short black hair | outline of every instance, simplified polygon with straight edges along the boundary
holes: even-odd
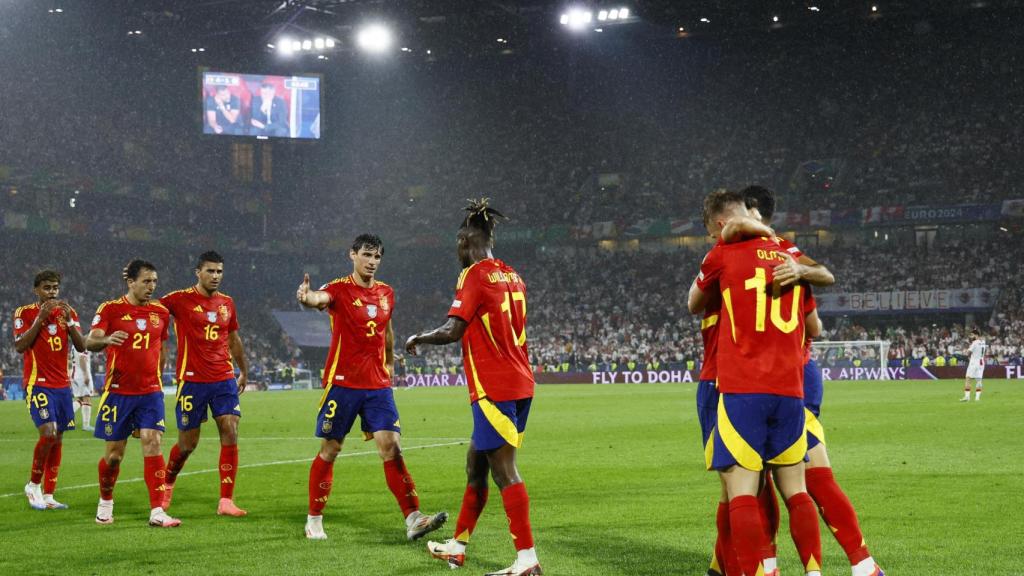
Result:
[[[44,282],[54,282],[61,283],[62,277],[60,273],[56,271],[48,269],[44,269],[37,273],[34,278],[34,287],[39,287]]]
[[[741,194],[731,190],[719,189],[708,194],[703,201],[702,219],[707,227],[714,216],[722,212],[728,205],[735,204],[745,205],[744,197]]]
[[[225,85],[217,85],[215,88],[215,92],[228,91],[229,91],[229,87]]]
[[[383,243],[380,237],[376,235],[368,233],[363,233],[356,237],[351,247],[351,251],[358,252],[363,248],[367,248],[371,250],[377,250],[382,257],[383,255]]]
[[[223,257],[215,251],[210,250],[203,253],[199,256],[197,262],[196,266],[196,270],[200,270],[203,264],[208,262],[213,263],[224,263]]]
[[[472,199],[468,200],[468,204],[463,210],[468,213],[461,224],[460,229],[470,232],[477,232],[483,234],[489,243],[493,243],[494,237],[494,230],[498,220],[507,218],[501,212],[489,206],[489,198],[481,198],[476,200]]]
[[[739,192],[743,196],[745,204],[748,209],[757,208],[763,219],[770,221],[775,213],[776,203],[774,191],[766,187],[758,185],[750,185]]]
[[[141,271],[146,270],[150,270],[156,272],[157,268],[150,262],[140,259],[134,259],[128,263],[123,270],[123,280],[133,280],[137,279]]]

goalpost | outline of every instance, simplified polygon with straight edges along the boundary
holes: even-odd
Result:
[[[846,367],[854,366],[853,359],[859,359],[862,367],[869,368],[882,368],[875,373],[879,375],[879,379],[889,380],[888,357],[890,342],[882,340],[855,340],[853,341],[814,341],[812,345],[813,356],[821,367],[833,366],[840,364]]]

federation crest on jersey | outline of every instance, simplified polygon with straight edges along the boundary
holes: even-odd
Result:
[[[369,318],[376,318],[378,309],[376,305],[369,304],[366,307]]]
[[[386,313],[389,309],[389,304],[387,296],[381,296],[379,300],[381,310],[385,311]]]
[[[49,418],[49,412],[47,408],[43,408],[39,409],[39,414],[40,418],[45,420]]]
[[[219,306],[218,311],[223,321],[226,322],[230,319],[230,311],[227,306],[223,304]]]
[[[55,324],[50,324],[48,325],[47,326],[47,331],[52,337],[52,335],[56,335],[58,331],[58,326]]]
[[[325,433],[330,433],[333,427],[333,423],[329,420],[325,420],[322,425],[322,432]]]
[[[213,323],[217,322],[217,313],[213,311],[207,311],[206,314],[208,322]]]
[[[105,426],[104,431],[107,436],[111,436],[113,432],[113,428],[112,424],[108,423]]]
[[[153,327],[158,328],[160,327],[160,319],[159,315],[155,313],[151,313],[149,316],[149,321]]]
[[[141,331],[146,330],[147,326],[147,322],[145,318],[140,318],[135,320],[136,325],[137,329]]]
[[[187,426],[189,423],[189,417],[186,413],[181,416],[181,421],[183,426]]]

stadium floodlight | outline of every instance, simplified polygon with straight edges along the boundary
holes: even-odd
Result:
[[[611,20],[617,20],[619,17],[619,10],[617,9],[613,9],[609,11],[608,15],[608,19]]]
[[[591,11],[578,8],[575,8],[562,15],[560,22],[572,30],[577,31],[583,30],[593,19],[593,14]]]
[[[820,8],[818,6],[812,5],[813,6],[809,6],[808,9],[813,12],[820,12]]]
[[[291,46],[292,52],[296,52],[301,51],[302,47],[302,42],[298,40],[294,40],[291,42]]]
[[[631,11],[627,8],[620,8],[619,11],[619,16],[620,20],[623,20],[629,18],[630,12]]]
[[[356,40],[359,47],[367,52],[376,53],[381,53],[385,52],[391,47],[392,41],[392,35],[389,29],[382,25],[378,24],[371,24],[364,27],[358,32]]]
[[[335,47],[336,43],[334,39],[328,38],[325,41],[326,48],[331,49]]]
[[[314,47],[318,50],[323,50],[325,46],[325,40],[322,38],[316,38],[313,43],[314,43]]]
[[[301,46],[302,50],[311,50],[312,48],[312,41],[307,39],[307,40],[302,41]]]
[[[565,25],[569,24],[569,15],[567,14],[562,14],[560,17],[560,24]]]
[[[778,23],[779,21],[779,16],[776,15],[772,17],[773,24],[774,23]]]
[[[607,10],[603,10],[599,11],[597,19],[600,21],[604,21],[608,19],[609,14]]]
[[[707,17],[702,17],[701,19],[700,17],[700,22],[707,24],[711,23],[710,19],[706,18]]]

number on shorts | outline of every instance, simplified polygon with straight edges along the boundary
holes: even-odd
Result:
[[[332,418],[335,416],[337,407],[337,401],[331,400],[327,403],[328,409],[324,416],[327,418]]]
[[[101,420],[105,422],[117,422],[117,406],[111,406],[103,405],[101,408]]]
[[[32,400],[33,405],[37,408],[44,407],[48,405],[48,396],[44,393],[40,392],[40,393],[33,395]]]
[[[178,401],[183,411],[188,412],[193,410],[192,398],[195,396],[191,395],[181,396]]]

